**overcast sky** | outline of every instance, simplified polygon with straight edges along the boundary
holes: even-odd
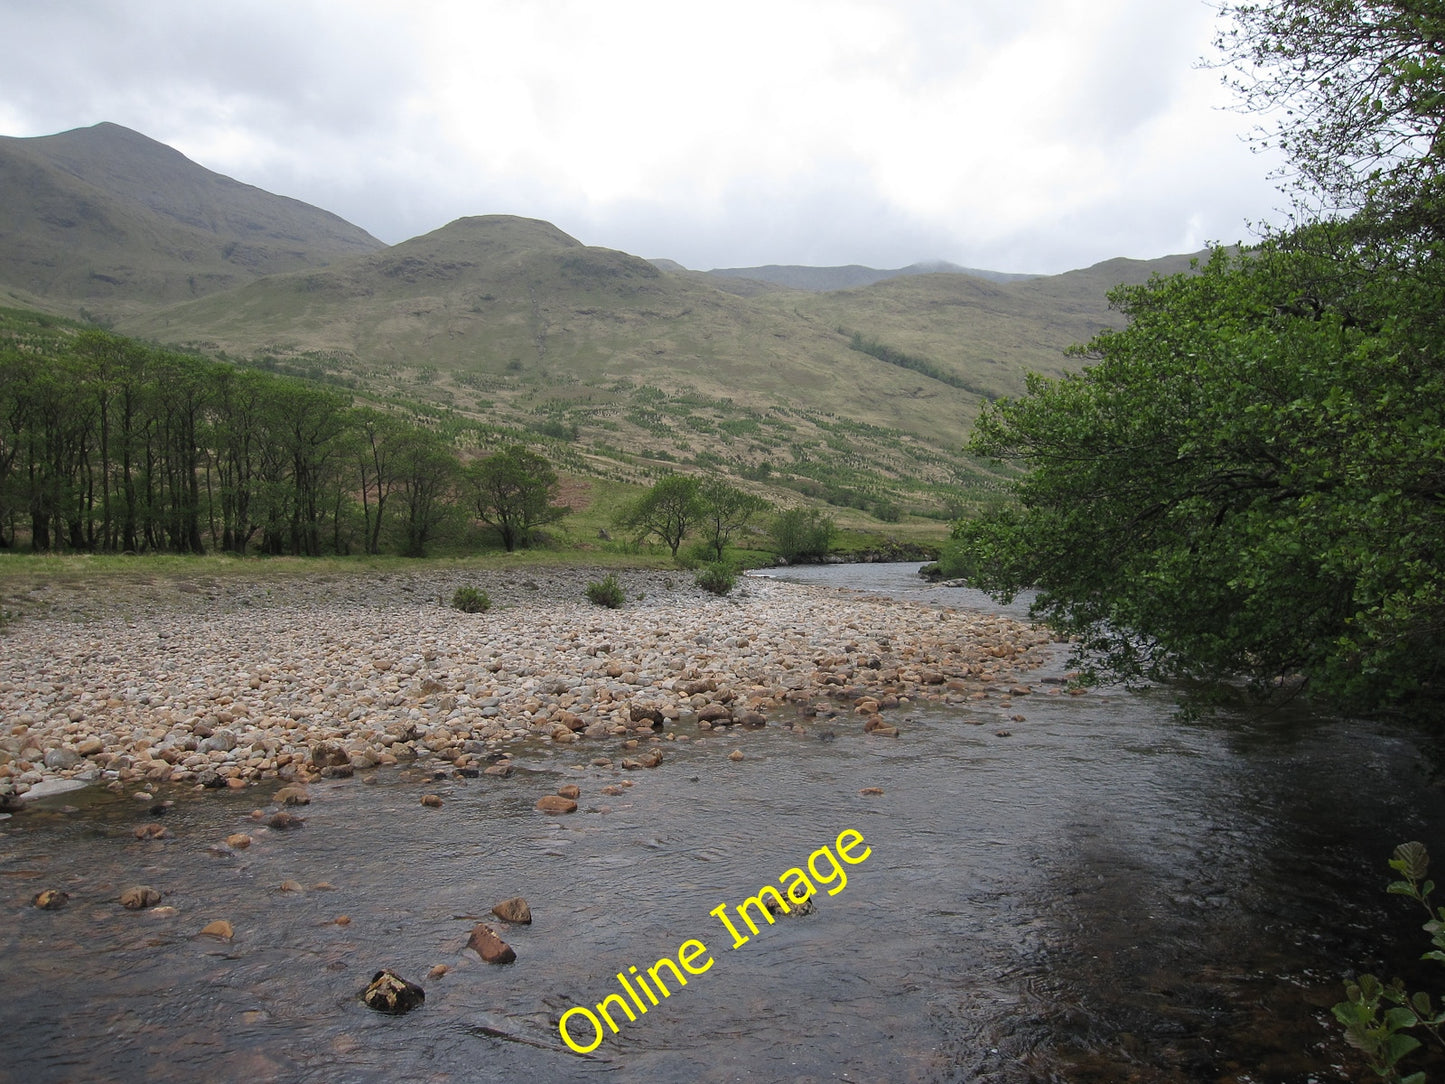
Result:
[[[507,213],[546,219],[581,241],[705,268],[783,263],[893,267],[931,258],[994,270],[1054,273],[1117,256],[1149,258],[1253,237],[1250,224],[1282,218],[1273,164],[1242,140],[1255,121],[1235,111],[1218,71],[1202,70],[1218,17],[1204,0],[619,0],[4,0],[0,10],[0,134],[31,137],[112,120],[170,145],[213,171],[332,210],[391,244],[469,214]]]

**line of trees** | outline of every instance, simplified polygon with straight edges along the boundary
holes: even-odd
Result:
[[[212,549],[233,553],[309,556],[394,550],[422,556],[448,522],[474,514],[497,529],[508,550],[527,542],[533,529],[558,517],[557,478],[543,458],[516,446],[464,467],[455,436],[423,421],[353,404],[348,396],[308,383],[154,347],[105,332],[85,331],[72,335],[15,334],[0,342],[0,547],[13,548],[27,535],[34,551],[200,553]],[[500,493],[487,489],[497,470],[521,463],[522,482]]]

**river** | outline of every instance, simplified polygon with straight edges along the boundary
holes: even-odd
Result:
[[[600,794],[618,772],[590,765],[591,746],[537,747],[509,778],[437,778],[418,765],[313,785],[300,831],[259,831],[257,792],[180,794],[165,812],[99,789],[53,797],[0,824],[0,944],[6,964],[0,1080],[36,1081],[644,1081],[1347,1081],[1358,1072],[1328,1014],[1349,969],[1404,969],[1426,946],[1416,914],[1383,891],[1395,842],[1441,840],[1445,801],[1429,769],[1438,752],[1407,728],[1293,712],[1180,721],[1168,690],[1111,690],[952,707],[907,705],[889,712],[899,738],[866,737],[851,719],[814,722],[805,736],[779,726],[668,745],[668,760],[617,797]],[[691,940],[704,942],[710,964],[630,1021],[584,1056],[562,1044],[557,1018],[619,992],[618,973],[644,972]],[[814,913],[765,922],[737,948],[713,909],[736,907],[851,829],[858,864],[814,860],[820,886]],[[914,564],[786,569],[785,576],[935,605],[997,607],[970,591],[922,585]],[[520,894],[532,903],[531,926],[493,925],[518,954],[511,965],[489,966],[464,949],[471,929],[497,901]],[[425,987],[425,1005],[404,1017],[377,1014],[357,996],[383,966]],[[581,811],[553,819],[533,810],[536,796],[570,781],[582,788]],[[169,912],[124,912],[114,901],[126,886],[163,886]],[[67,908],[42,912],[29,899],[47,886],[71,892]],[[233,923],[230,942],[198,935],[213,918]],[[585,1047],[594,1035],[584,1016],[574,1014],[571,1034]],[[164,824],[166,839],[139,841],[136,826]],[[847,885],[830,896],[820,881],[838,867]],[[220,845],[241,830],[256,840],[243,851]],[[443,798],[441,810],[419,804],[428,790]]]

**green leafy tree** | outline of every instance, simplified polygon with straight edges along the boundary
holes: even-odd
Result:
[[[1059,381],[1031,378],[1027,397],[991,406],[973,431],[971,451],[1025,466],[1016,507],[957,526],[954,538],[980,586],[1006,596],[1028,585],[1041,589],[1035,610],[1062,632],[1078,636],[1106,673],[1127,678],[1252,676],[1260,689],[1298,677],[1339,704],[1365,708],[1435,699],[1445,651],[1445,574],[1436,560],[1445,526],[1445,374],[1417,344],[1414,330],[1389,322],[1389,292],[1371,272],[1269,245],[1237,257],[1219,249],[1200,271],[1116,291],[1111,297],[1131,320],[1126,330],[1098,336],[1088,348],[1089,368]],[[1302,284],[1325,279],[1354,291],[1319,307],[1297,304]]]
[[[820,559],[827,554],[836,531],[836,527],[832,519],[817,509],[807,508],[794,508],[780,513],[773,521],[771,533],[779,555],[785,560],[790,562],[802,559]]]
[[[715,561],[722,562],[725,549],[735,534],[745,529],[771,506],[764,498],[746,492],[729,484],[719,476],[710,476],[702,481],[699,488],[700,515],[699,521]]]
[[[1438,200],[1439,170],[1445,151],[1445,23],[1438,0],[1274,0],[1268,3],[1230,3],[1221,8],[1230,21],[1215,43],[1236,74],[1231,81],[1245,107],[1273,118],[1273,132],[1262,137],[1284,151],[1307,190],[1337,208],[1363,209],[1384,201],[1398,211],[1403,203]]]
[[[409,433],[396,450],[398,483],[395,495],[404,557],[424,557],[438,530],[453,512],[451,497],[461,469],[456,456],[441,436],[417,427]]]
[[[639,540],[655,536],[670,548],[672,557],[676,559],[680,544],[702,520],[703,514],[699,479],[687,475],[669,474],[658,481],[636,502],[624,510],[617,519],[618,526],[635,532]]]
[[[473,505],[479,518],[497,530],[507,552],[513,552],[518,545],[527,546],[532,530],[561,519],[569,509],[556,503],[559,492],[559,481],[556,473],[544,457],[519,445],[512,445],[474,464],[467,474]]]

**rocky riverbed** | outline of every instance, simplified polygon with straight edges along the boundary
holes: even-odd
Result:
[[[1007,708],[1022,697],[1064,693],[1061,679],[1031,683],[1028,674],[1051,654],[1049,633],[1008,618],[747,577],[725,598],[700,590],[686,572],[619,572],[628,602],[616,611],[593,605],[584,596],[599,570],[435,570],[254,577],[245,575],[34,584],[18,598],[19,612],[0,637],[0,802],[13,803],[85,782],[136,791],[161,785],[241,789],[270,778],[301,782],[408,762],[435,760],[438,771],[505,772],[508,759],[536,743],[591,743],[599,756],[636,752],[635,764],[656,764],[665,745],[734,727],[793,726],[826,731],[852,726],[884,740],[897,735],[897,708],[919,701],[990,700]],[[449,605],[461,585],[485,590],[493,608],[469,615]]]

